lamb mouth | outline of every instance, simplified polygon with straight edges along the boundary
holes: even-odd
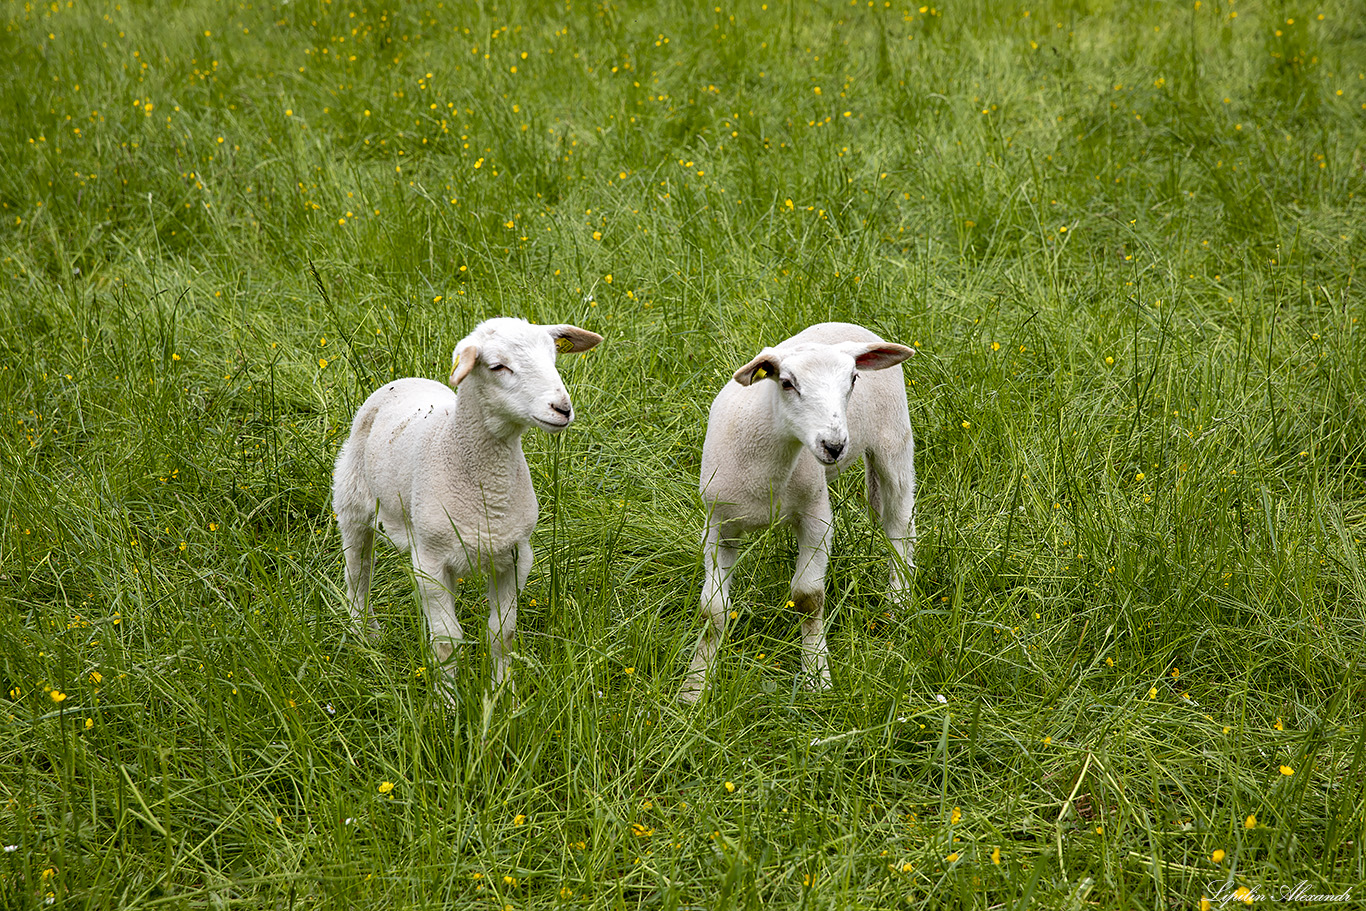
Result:
[[[566,416],[557,422],[549,419],[539,418],[537,420],[541,427],[549,432],[557,432],[567,428],[573,421],[573,416]]]

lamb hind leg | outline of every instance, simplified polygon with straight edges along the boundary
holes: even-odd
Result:
[[[890,470],[887,461],[868,456],[867,475],[869,501],[894,551],[889,561],[889,596],[896,600],[903,600],[909,595],[914,569],[914,555],[916,536],[914,513],[916,482],[913,465],[913,452],[909,449],[891,461],[898,464],[899,470]]]
[[[348,604],[355,628],[374,637],[378,632],[378,625],[369,601],[374,551],[374,528],[367,522],[358,522],[339,517],[339,525],[345,562],[345,580]]]

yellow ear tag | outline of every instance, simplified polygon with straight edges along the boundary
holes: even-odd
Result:
[[[460,359],[458,352],[454,357],[453,364],[453,369],[458,368]]]
[[[752,375],[752,379],[762,379],[767,377],[767,370],[761,367],[755,370]]]
[[[574,346],[574,344],[569,338],[561,337],[556,340],[556,346],[559,352],[568,352],[572,350]]]

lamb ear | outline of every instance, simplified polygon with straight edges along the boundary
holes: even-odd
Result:
[[[465,344],[463,348],[457,348],[453,356],[453,364],[450,379],[450,385],[457,388],[463,379],[471,372],[478,358],[478,347],[473,344]]]
[[[869,371],[884,369],[899,364],[915,354],[915,349],[900,344],[881,342],[858,346],[850,352],[854,356],[857,369]]]
[[[743,386],[749,386],[756,380],[767,378],[776,378],[779,370],[779,357],[773,348],[765,347],[756,357],[736,371],[733,376],[734,381]]]
[[[586,351],[598,345],[603,339],[602,335],[568,324],[561,324],[546,327],[551,336],[556,340],[556,349],[561,353],[572,353]]]

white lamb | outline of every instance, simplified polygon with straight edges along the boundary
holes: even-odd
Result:
[[[582,352],[599,344],[601,335],[570,325],[538,326],[516,318],[494,318],[481,323],[455,347],[450,386],[423,378],[398,379],[373,392],[360,408],[335,465],[333,499],[344,549],[347,596],[357,625],[377,626],[368,601],[376,529],[402,552],[410,551],[428,632],[437,661],[450,677],[455,673],[454,649],[463,636],[453,595],[458,575],[481,570],[487,575],[489,640],[494,687],[509,679],[509,651],[515,631],[517,599],[533,564],[529,539],[538,517],[538,504],[521,446],[522,433],[533,426],[558,434],[575,418],[570,399],[555,366],[556,352]]]
[[[889,584],[894,597],[907,591],[913,566],[915,474],[914,447],[902,369],[887,370],[914,354],[913,348],[886,342],[864,327],[845,323],[817,324],[761,353],[735,373],[712,404],[703,449],[700,488],[708,515],[703,551],[705,578],[701,601],[705,624],[679,698],[692,703],[700,697],[721,642],[730,608],[729,590],[740,535],[780,521],[794,528],[799,547],[791,584],[792,601],[802,614],[803,678],[808,689],[831,686],[823,619],[824,581],[833,527],[827,483],[862,456],[865,462],[868,499],[894,549]]]

